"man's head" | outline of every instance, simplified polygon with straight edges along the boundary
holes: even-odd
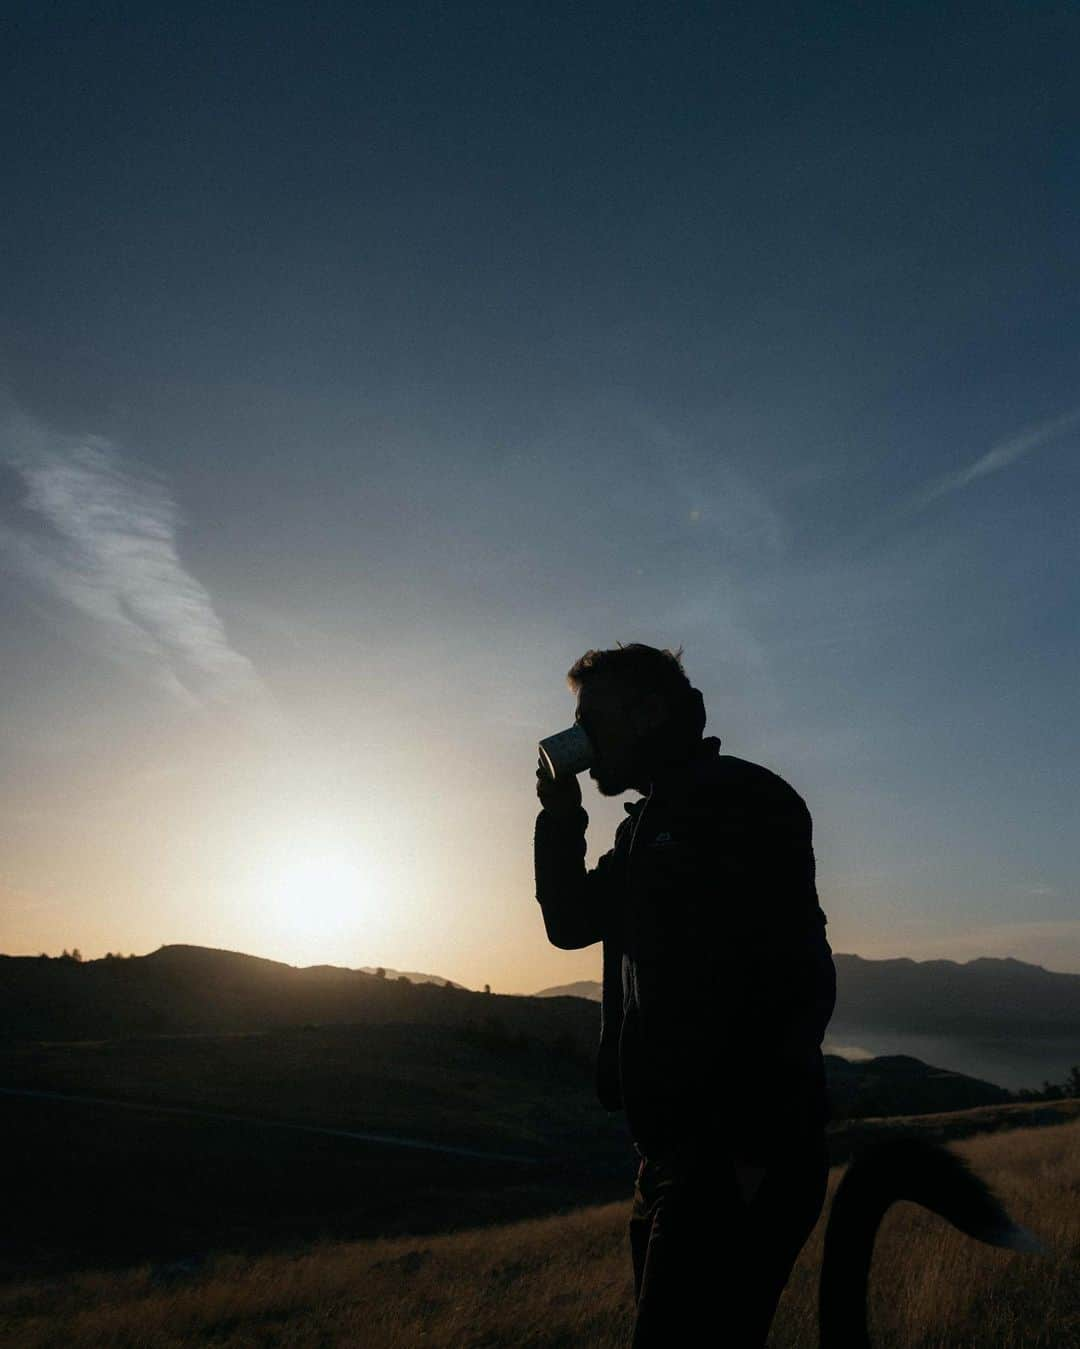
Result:
[[[632,789],[646,793],[658,773],[664,773],[686,758],[700,741],[705,719],[700,693],[692,686],[681,665],[682,646],[677,652],[634,643],[608,650],[589,650],[572,666],[566,677],[570,688],[577,693],[576,721],[583,727],[595,751],[597,760],[589,772],[602,796],[615,796]]]

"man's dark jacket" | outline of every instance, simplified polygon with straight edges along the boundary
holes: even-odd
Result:
[[[585,870],[587,811],[538,812],[534,837],[536,892],[549,940],[562,950],[603,942],[603,989],[595,1087],[607,1110],[624,1109],[632,1140],[646,1156],[683,1143],[719,1144],[751,1161],[769,1161],[832,1118],[820,1046],[836,1000],[835,968],[816,889],[811,816],[800,794],[764,766],[718,752],[720,740],[712,735],[698,742],[682,773],[629,804],[611,849]]]

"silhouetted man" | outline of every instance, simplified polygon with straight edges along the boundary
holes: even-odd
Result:
[[[706,711],[675,653],[636,643],[584,654],[566,676],[577,697],[577,719],[595,750],[589,773],[603,797],[636,790],[645,798],[628,804],[611,849],[585,870],[587,816],[576,777],[552,780],[538,765],[536,791],[542,803],[534,838],[536,889],[549,941],[562,950],[603,943],[603,987],[596,1087],[604,1108],[624,1111],[638,1164],[629,1227],[636,1305],[633,1349],[708,1342],[762,1347],[789,1273],[823,1206],[828,1170],[824,1128],[830,1114],[820,1045],[835,1002],[835,972],[816,890],[811,817],[801,796],[779,776],[757,764],[719,752],[719,737],[702,737]]]

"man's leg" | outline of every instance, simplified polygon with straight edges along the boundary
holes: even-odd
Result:
[[[715,1318],[715,1302],[707,1270],[715,1251],[714,1222],[717,1208],[715,1179],[692,1162],[645,1157],[636,1186],[630,1222],[630,1237],[635,1273],[636,1310],[632,1349],[661,1349],[700,1341],[700,1331],[696,1337],[692,1327],[711,1324]]]
[[[746,1262],[743,1268],[744,1296],[733,1300],[734,1323],[740,1337],[730,1343],[764,1347],[779,1301],[797,1258],[822,1213],[828,1178],[828,1155],[823,1133],[809,1143],[800,1144],[780,1166],[768,1168],[747,1212]]]
[[[718,1150],[685,1151],[678,1157],[645,1159],[636,1182],[630,1224],[631,1251],[634,1263],[636,1308],[633,1349],[708,1343],[740,1349],[757,1349],[765,1344],[779,1298],[801,1249],[820,1215],[827,1182],[827,1158],[823,1136],[797,1148],[777,1166],[769,1167],[748,1205],[739,1187],[731,1160]]]

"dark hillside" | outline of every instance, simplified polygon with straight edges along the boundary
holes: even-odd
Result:
[[[417,983],[335,966],[298,967],[236,952],[173,944],[145,956],[93,960],[0,956],[0,1038],[7,1040],[56,1040],[257,1030],[288,1026],[404,1022],[459,1025],[494,1017],[510,1034],[524,1029],[551,1040],[565,1034],[592,1043],[597,1009],[577,999],[544,1000],[473,992],[452,984]]]

